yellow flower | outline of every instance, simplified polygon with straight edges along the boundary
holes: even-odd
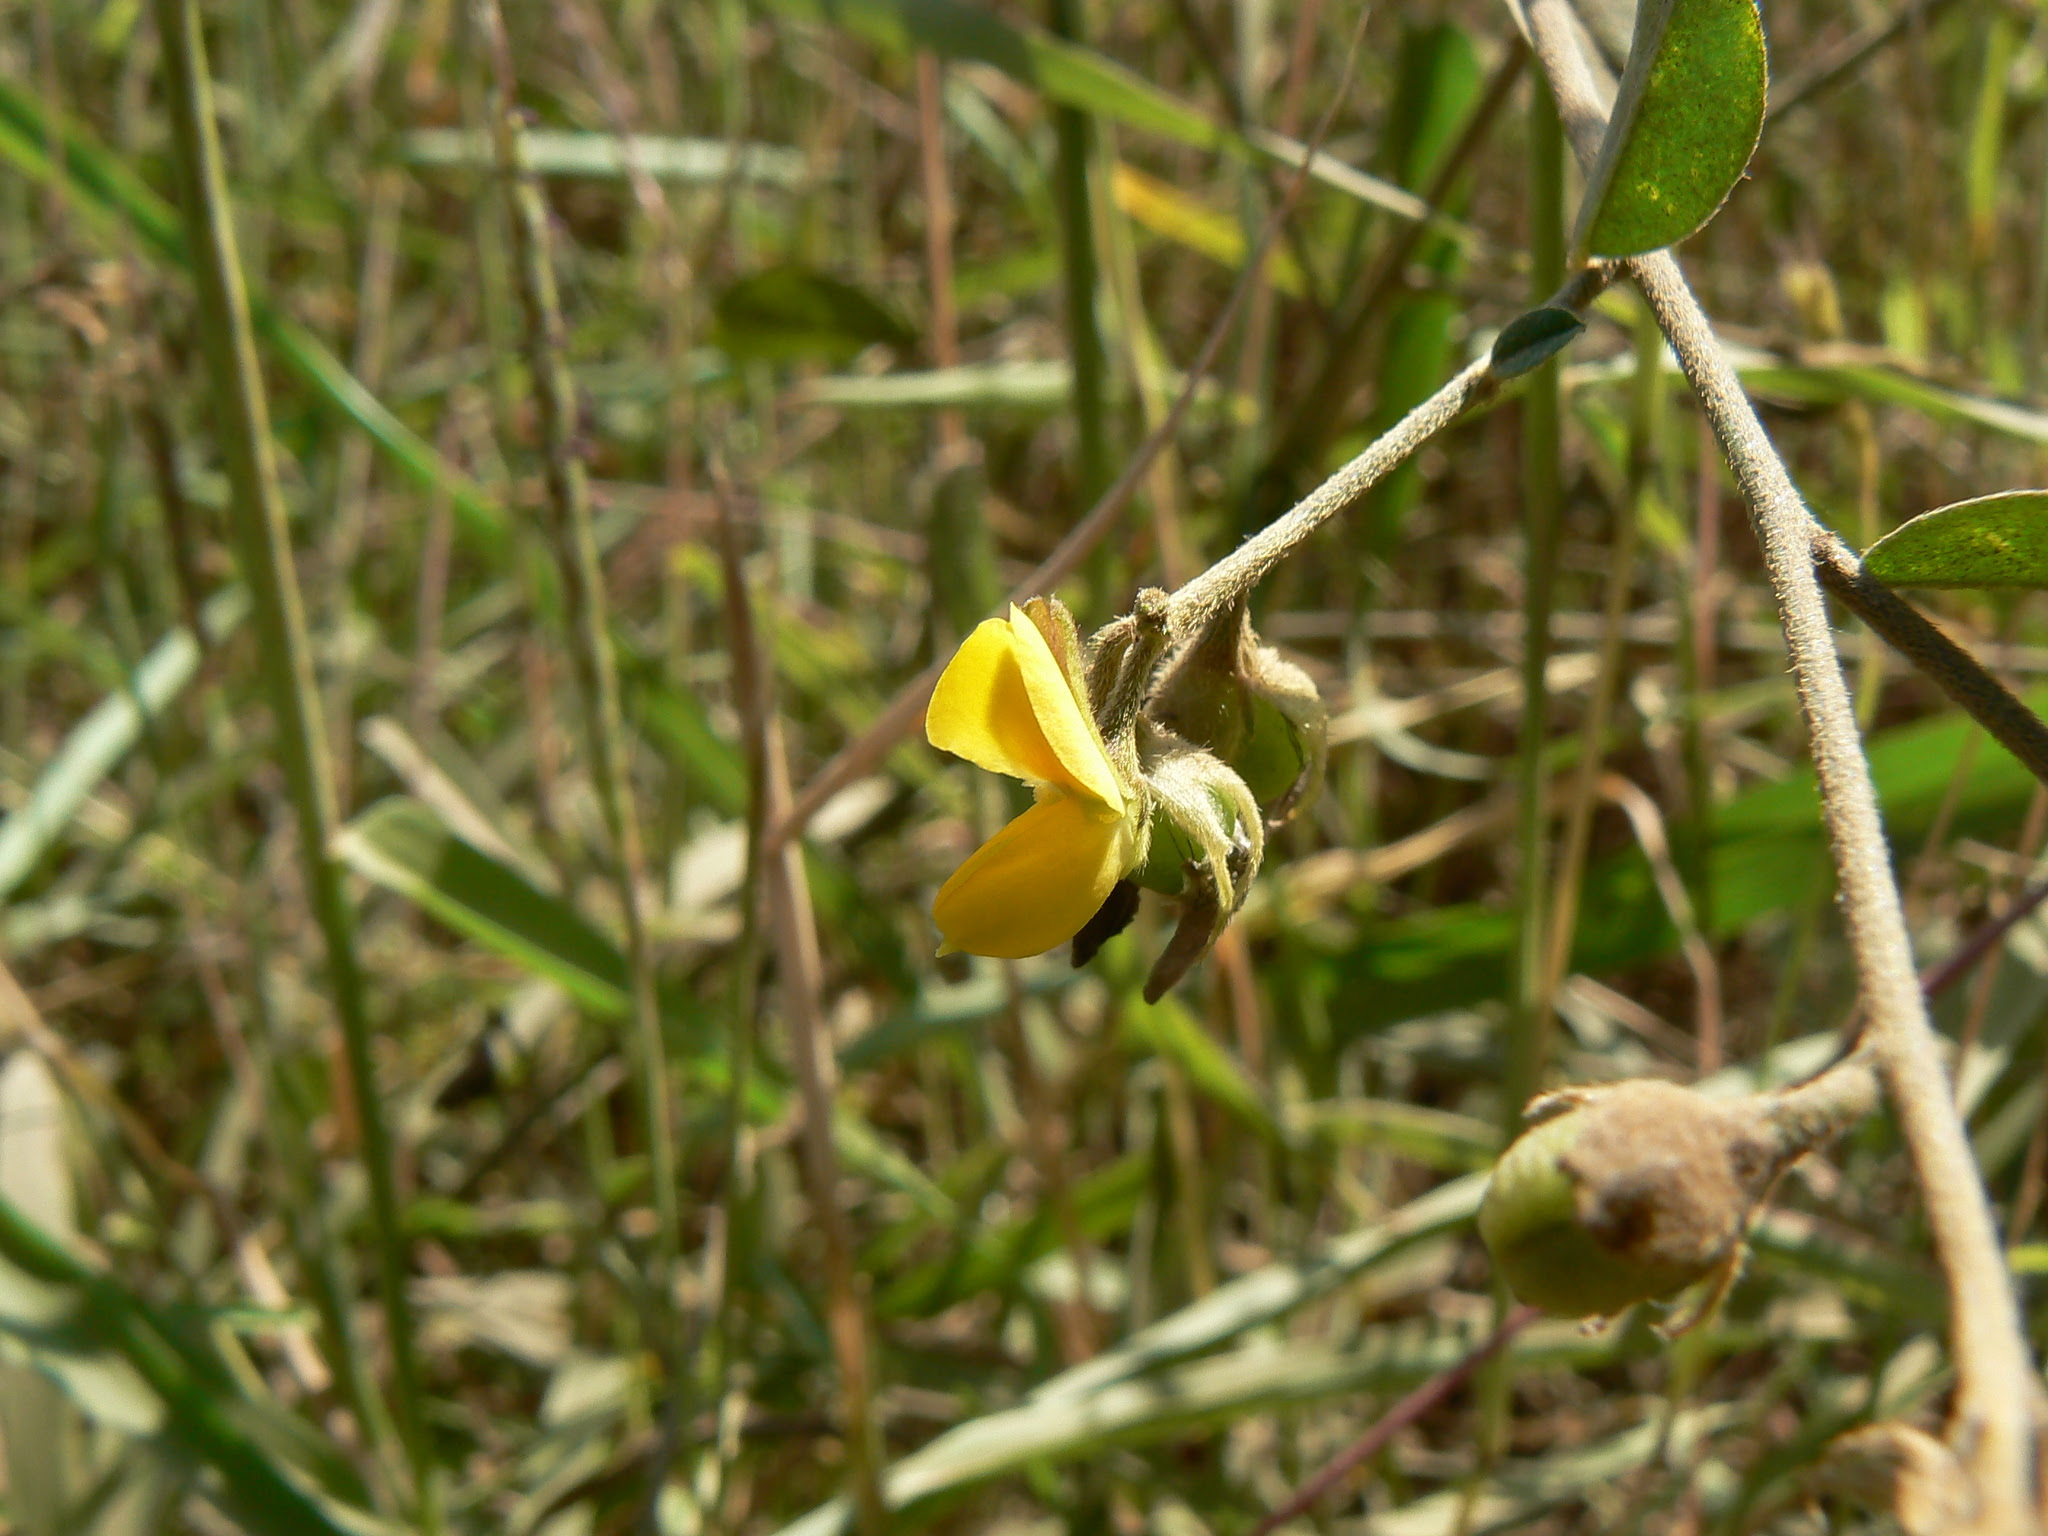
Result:
[[[1034,785],[1038,802],[979,848],[942,886],[933,908],[944,949],[1005,958],[1035,956],[1073,937],[1096,911],[1112,889],[1143,858],[1146,824],[1140,797],[1113,765],[1080,681],[1061,663],[1034,617],[1013,605],[1007,618],[986,620],[967,639],[941,676],[927,710],[926,733],[933,746]]]

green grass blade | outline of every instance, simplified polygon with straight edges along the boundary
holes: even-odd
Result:
[[[1444,1185],[1389,1215],[1385,1220],[1333,1241],[1321,1255],[1306,1261],[1272,1264],[1228,1282],[1204,1298],[1142,1330],[1094,1359],[1072,1368],[1034,1390],[1031,1401],[1086,1396],[1133,1376],[1208,1351],[1251,1329],[1270,1323],[1325,1295],[1419,1243],[1466,1226],[1474,1220],[1487,1179],[1477,1174]]]
[[[811,167],[802,151],[778,145],[747,143],[735,146],[720,140],[638,134],[626,135],[531,128],[522,136],[528,167],[541,176],[625,180],[636,167],[660,182],[718,187],[735,181],[798,189],[811,184]],[[495,152],[486,133],[454,128],[422,128],[406,133],[399,142],[398,156],[407,166],[487,172],[495,169]]]
[[[952,0],[767,0],[771,9],[798,19],[835,25],[904,57],[926,48],[945,58],[987,64],[1055,101],[1192,147],[1223,152],[1244,160],[1264,159],[1292,168],[1309,158],[1305,145],[1257,127],[1242,135],[1093,50],[1061,40],[1036,27],[1012,23],[989,11]],[[1421,198],[1381,179],[1349,168],[1325,153],[1310,159],[1310,174],[1329,187],[1406,219],[1429,222],[1463,242],[1478,245],[1476,232],[1433,211]]]
[[[145,720],[162,714],[196,674],[201,656],[199,641],[182,627],[157,644],[135,670],[129,687],[110,693],[69,734],[41,773],[25,804],[0,822],[0,902],[21,884],[80,807],[141,738]],[[209,641],[216,644],[233,632],[249,611],[248,595],[242,588],[230,588],[216,594],[203,608],[199,619]]]
[[[359,1536],[366,1517],[344,1522],[273,1462],[238,1423],[224,1388],[225,1372],[217,1363],[194,1358],[191,1346],[116,1281],[89,1266],[21,1213],[12,1203],[0,1197],[0,1257],[27,1276],[57,1290],[69,1313],[69,1326],[126,1363],[159,1402],[161,1434],[179,1453],[215,1470],[221,1478],[220,1504],[248,1529],[264,1536]]]
[[[1286,1121],[1290,1133],[1340,1145],[1382,1148],[1441,1171],[1468,1172],[1488,1168],[1501,1148],[1500,1128],[1470,1116],[1394,1100],[1345,1098],[1301,1105],[1292,1109]]]
[[[180,182],[180,210],[190,251],[216,440],[229,481],[237,557],[250,591],[274,739],[296,825],[299,864],[326,960],[325,991],[340,1029],[369,1201],[370,1221],[399,1428],[412,1464],[413,1512],[426,1536],[440,1531],[437,1488],[405,1278],[409,1262],[399,1222],[392,1141],[374,1067],[367,982],[356,948],[355,913],[331,845],[339,820],[338,796],[326,739],[326,713],[314,680],[311,648],[232,213],[197,0],[156,0],[155,12],[163,53],[163,79]]]
[[[1186,1073],[1195,1089],[1221,1106],[1256,1135],[1270,1144],[1279,1145],[1286,1139],[1263,1096],[1236,1062],[1178,1001],[1169,996],[1152,1005],[1133,997],[1122,1010],[1123,1029],[1130,1042],[1176,1063]]]
[[[1357,1394],[1397,1391],[1457,1365],[1478,1341],[1473,1335],[1428,1324],[1400,1324],[1367,1332],[1357,1345],[1343,1348],[1309,1342],[1244,1348],[1144,1378],[1128,1379],[1085,1397],[1036,1398],[961,1425],[893,1464],[885,1478],[885,1495],[892,1511],[1045,1461],[1096,1456],[1109,1446],[1147,1442],[1192,1429],[1235,1422],[1245,1416]],[[1598,1368],[1620,1358],[1630,1346],[1621,1331],[1591,1338],[1571,1322],[1534,1326],[1513,1346],[1515,1369]],[[849,1528],[851,1511],[836,1500],[783,1528],[779,1536],[838,1536]]]
[[[308,390],[367,434],[392,463],[421,489],[443,492],[473,538],[486,550],[502,550],[506,536],[504,513],[497,502],[388,410],[315,336],[268,304],[260,294],[251,294],[251,312],[256,334]],[[129,226],[158,258],[186,270],[191,260],[174,209],[115,157],[74,125],[57,123],[64,154],[64,184],[97,219],[103,233],[114,223]],[[0,76],[0,156],[38,183],[51,184],[57,175],[47,152],[52,124],[40,102],[18,83]]]
[[[406,897],[447,925],[560,986],[581,1005],[605,1016],[623,1016],[627,1006],[625,961],[619,950],[581,918],[567,903],[532,886],[516,872],[457,837],[428,806],[414,800],[396,796],[369,807],[344,827],[337,841],[337,854],[362,876]]]

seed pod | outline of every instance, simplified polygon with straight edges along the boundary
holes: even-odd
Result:
[[[1531,1127],[1501,1155],[1481,1207],[1477,1225],[1493,1259],[1518,1299],[1554,1314],[1581,1317],[1613,1315],[1640,1301],[1663,1300],[1719,1271],[1723,1290],[1739,1268],[1742,1236],[1751,1214],[1784,1168],[1868,1112],[1876,1091],[1866,1065],[1854,1058],[1816,1081],[1785,1092],[1723,1101],[1662,1081],[1640,1080],[1546,1096],[1530,1106]]]
[[[1138,885],[1129,879],[1122,879],[1114,885],[1098,910],[1075,936],[1071,943],[1072,967],[1079,969],[1090,963],[1107,943],[1127,928],[1136,917],[1140,901]]]
[[[1920,1429],[1897,1421],[1883,1421],[1859,1427],[1832,1440],[1813,1480],[1818,1489],[1869,1510],[1890,1514],[1907,1536],[1933,1536],[1967,1529],[1978,1512],[1978,1501],[1965,1465],[1948,1446]]]

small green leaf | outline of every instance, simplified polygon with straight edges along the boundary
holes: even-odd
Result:
[[[1708,222],[1740,180],[1760,137],[1767,92],[1767,59],[1761,19],[1755,0],[1643,0],[1608,135],[1591,175],[1575,244],[1600,257],[1624,257],[1660,249],[1684,240]]]
[[[1531,371],[1561,350],[1586,328],[1584,320],[1572,311],[1560,307],[1545,306],[1523,314],[1501,330],[1492,349],[1492,370],[1499,379],[1511,379]]]
[[[715,302],[718,345],[730,355],[781,361],[815,358],[846,362],[874,343],[906,349],[916,338],[904,321],[864,291],[822,272],[797,265],[784,265],[751,274],[726,289]]]
[[[1894,586],[2048,588],[2048,490],[2022,490],[1994,494],[1932,510],[1908,521],[1874,544],[1864,557],[1865,568],[1878,579]]]

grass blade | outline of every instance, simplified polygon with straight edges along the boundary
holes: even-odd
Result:
[[[1217,150],[1243,160],[1263,159],[1294,169],[1307,162],[1310,175],[1332,188],[1408,220],[1424,221],[1470,246],[1480,243],[1471,228],[1434,212],[1422,199],[1377,177],[1358,172],[1327,154],[1311,155],[1301,142],[1257,127],[1240,134],[1095,51],[954,0],[769,0],[770,8],[794,18],[838,26],[905,57],[926,48],[943,58],[984,63],[1043,93],[1049,100],[1201,149]]]
[[[297,825],[300,855],[316,920],[324,937],[331,999],[343,1035],[370,1194],[381,1293],[392,1351],[397,1419],[411,1457],[418,1513],[427,1536],[439,1529],[411,1315],[405,1291],[406,1251],[398,1216],[391,1147],[373,1064],[365,984],[355,950],[354,919],[330,845],[339,817],[300,593],[274,458],[268,412],[230,210],[196,0],[156,0],[177,154],[184,185],[184,215],[199,301],[199,320],[229,477],[241,562],[261,636],[264,673]]]
[[[163,713],[197,673],[201,657],[200,642],[187,630],[180,628],[161,641],[136,668],[129,687],[111,693],[74,728],[45,767],[27,801],[0,823],[0,901],[4,901],[26,878],[81,805],[141,738],[145,720]],[[200,620],[209,643],[217,643],[233,632],[249,609],[248,593],[239,587],[217,593],[202,610]]]
[[[364,432],[407,478],[425,490],[445,492],[470,534],[486,551],[501,552],[505,544],[504,514],[497,502],[388,410],[316,337],[257,295],[248,300],[254,331],[305,387]],[[173,208],[112,155],[71,124],[53,120],[37,100],[17,83],[0,76],[0,156],[40,183],[53,184],[59,177],[46,148],[53,138],[63,146],[63,182],[106,231],[125,223],[158,258],[185,269],[191,266],[190,250]]]

